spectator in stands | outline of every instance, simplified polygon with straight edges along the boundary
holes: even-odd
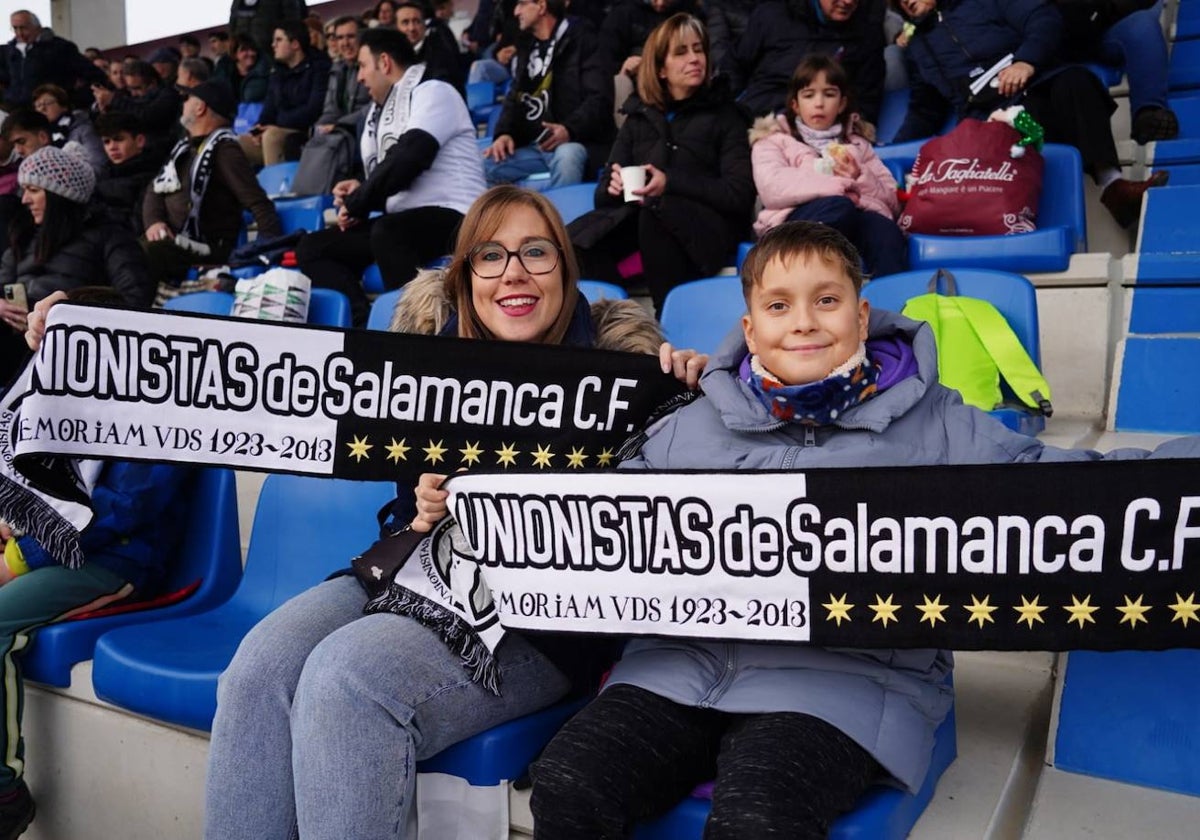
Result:
[[[179,39],[177,48],[180,55],[180,59],[191,58],[200,58],[200,41],[194,35],[188,34],[184,34]]]
[[[175,466],[114,461],[103,468],[91,495],[95,518],[80,534],[80,544],[86,558],[83,566],[74,570],[65,566],[30,535],[18,535],[0,520],[0,550],[5,555],[0,565],[0,667],[3,671],[0,700],[9,710],[23,707],[23,681],[19,658],[40,627],[86,612],[128,601],[154,589],[172,558],[186,518],[181,490],[189,470]],[[0,837],[17,838],[33,820],[36,806],[23,777],[25,766],[19,713],[0,720],[0,740],[5,758],[0,765]],[[82,288],[73,291],[70,300],[120,304],[123,300],[110,289]],[[44,333],[30,330],[21,342],[36,350]],[[31,321],[43,326],[46,306]]]
[[[179,51],[172,47],[162,47],[152,52],[147,61],[153,68],[164,85],[170,86],[176,78],[181,57]]]
[[[37,150],[50,144],[51,125],[44,115],[30,108],[18,108],[7,116],[1,130],[5,138],[13,147],[17,155],[23,158],[28,157]]]
[[[753,0],[707,0],[704,4],[707,27],[709,31],[714,75],[721,74],[729,76],[731,90],[740,91],[744,86],[744,79],[739,78],[739,70],[734,57],[735,49],[747,29],[751,13],[758,3]]]
[[[72,111],[68,93],[56,85],[41,85],[33,90],[33,107],[46,118],[50,125],[50,143],[62,149],[68,142],[76,142],[82,147],[88,161],[98,173],[105,163],[104,150],[87,112],[82,110]]]
[[[271,46],[274,31],[284,22],[302,22],[308,13],[305,0],[232,0],[229,27],[230,37],[235,41],[242,36],[249,37],[261,52]]]
[[[415,2],[401,2],[396,5],[396,28],[406,36],[412,45],[417,61],[426,64],[426,78],[437,78],[446,81],[462,93],[465,81],[456,41],[449,28],[439,22],[435,23],[425,21],[423,4]]]
[[[146,62],[134,61],[125,67],[126,86],[122,91],[114,92],[99,86],[92,87],[99,113],[120,112],[130,113],[137,118],[147,138],[147,155],[161,163],[174,144],[178,131],[178,121],[182,105],[181,95],[172,84],[164,83],[153,66]]]
[[[213,78],[221,78],[226,80],[232,87],[234,83],[235,69],[235,62],[231,52],[231,42],[228,33],[222,29],[209,34],[208,41],[213,60]]]
[[[25,9],[11,13],[10,20],[14,38],[3,52],[4,61],[0,63],[0,83],[4,88],[4,100],[11,105],[26,105],[32,103],[32,89],[42,84],[56,84],[64,90],[75,92],[78,87],[103,81],[106,75],[81,54],[74,43],[57,36],[49,28],[43,28],[37,16]],[[78,105],[88,104],[81,100]]]
[[[150,306],[154,293],[143,254],[129,228],[112,223],[103,213],[89,206],[95,184],[95,173],[76,146],[63,149],[46,145],[29,156],[19,165],[18,180],[23,190],[22,203],[29,211],[16,216],[10,227],[9,247],[0,260],[0,285],[23,283],[30,306],[55,292],[97,285],[111,286],[128,306]],[[10,325],[22,332],[26,324],[8,320]]]
[[[20,190],[17,178],[21,157],[12,144],[4,130],[4,125],[9,115],[0,109],[0,253],[8,247],[9,222],[22,210]],[[0,381],[5,381],[3,374],[0,374]]]
[[[316,15],[309,15],[304,22],[307,28],[308,36],[308,43],[311,50],[324,54],[328,57],[324,32],[320,17]]]
[[[755,198],[744,114],[734,103],[724,79],[711,79],[707,34],[702,22],[688,14],[676,14],[654,30],[648,38],[638,72],[638,92],[625,103],[626,121],[619,132],[595,195],[595,209],[571,223],[570,230],[585,276],[620,283],[638,268],[628,268],[631,255],[640,254],[640,268],[659,313],[668,290],[685,281],[711,275],[728,263],[738,241],[745,238]],[[635,191],[637,202],[624,202],[622,167],[644,167],[645,186]]]
[[[485,0],[480,3],[476,17],[464,35],[465,43],[479,57],[469,66],[468,83],[490,81],[496,84],[503,84],[511,79],[511,66],[516,54],[516,41],[520,33],[519,24],[515,15],[515,0],[501,0],[497,2]]]
[[[258,122],[249,133],[241,135],[239,141],[252,165],[270,165],[299,157],[299,147],[320,116],[329,78],[329,61],[326,54],[312,50],[308,43],[307,28],[303,22],[287,22],[275,30],[272,45],[276,66],[272,72],[263,111]],[[290,137],[294,137],[291,150],[284,148]]]
[[[210,78],[212,73],[209,64],[202,59],[193,57],[194,58],[185,58],[181,60],[175,79],[175,87],[193,87]]]
[[[379,0],[374,9],[374,18],[376,22],[371,28],[396,28],[396,22],[395,18],[396,8],[396,2],[393,0]]]
[[[358,81],[358,61],[360,24],[357,18],[346,14],[332,21],[333,35],[332,40],[337,51],[337,59],[332,63],[322,112],[317,121],[316,133],[326,134],[336,129],[346,132],[353,138],[357,130],[358,121],[371,103],[369,90]]]
[[[459,657],[416,620],[391,614],[362,615],[368,595],[354,578],[342,576],[323,583],[278,608],[247,635],[220,681],[209,758],[205,836],[209,840],[284,840],[288,838],[403,838],[415,800],[415,763],[476,732],[542,708],[567,694],[574,676],[577,690],[589,690],[610,658],[610,644],[603,640],[508,632],[495,653],[504,691],[496,695],[464,676]],[[586,302],[578,290],[576,262],[559,215],[545,196],[505,186],[487,192],[467,211],[449,269],[417,278],[396,307],[393,330],[451,336],[659,353],[681,378],[696,377],[697,356],[660,350],[661,335],[650,317],[628,301]],[[446,493],[436,489],[442,476],[423,476],[415,494],[407,482],[393,505],[382,534],[393,535],[409,524],[426,531]],[[533,302],[521,307],[506,306],[517,294]]]
[[[395,30],[377,29],[362,32],[358,60],[360,82],[369,89],[372,100],[360,144],[366,181],[340,181],[333,190],[338,211],[338,228],[306,236],[296,248],[300,267],[316,284],[337,289],[350,297],[354,325],[365,325],[369,307],[361,285],[362,272],[373,262],[378,263],[385,287],[396,288],[412,280],[421,265],[448,252],[464,213],[485,188],[472,121],[461,96],[448,96],[452,88],[442,80],[424,78],[425,66],[416,62],[409,39]],[[372,212],[384,214],[370,219]]]
[[[867,272],[876,277],[907,270],[907,241],[894,221],[900,210],[895,180],[864,137],[856,133],[849,105],[848,76],[835,59],[819,54],[806,57],[797,68],[788,89],[789,115],[758,118],[751,133],[753,175],[763,209],[754,228],[759,235],[785,221],[815,221],[829,225],[845,235],[863,256]]]
[[[143,232],[142,209],[146,188],[159,169],[155,161],[145,154],[146,138],[136,118],[130,113],[114,112],[97,117],[96,130],[103,143],[106,161],[98,176],[94,199],[109,212],[109,217],[127,226],[138,236]]]
[[[607,75],[614,80],[614,106],[619,110],[634,89],[644,44],[650,32],[676,12],[683,12],[702,17],[694,0],[630,0],[626,2],[615,3],[604,19],[600,29],[600,47]],[[618,124],[623,120],[618,116]]]
[[[236,108],[231,91],[222,82],[210,80],[188,90],[180,121],[189,136],[178,143],[145,195],[143,209],[146,254],[155,283],[182,281],[192,263],[224,263],[236,243],[242,224],[242,210],[249,210],[254,217],[259,236],[267,238],[281,235],[280,221],[274,207],[265,194],[230,128]]]
[[[532,174],[549,172],[549,187],[580,183],[586,172],[596,171],[589,163],[605,160],[613,133],[611,77],[605,73],[593,28],[586,21],[565,17],[565,0],[531,0],[517,3],[514,13],[522,33],[515,64],[514,81],[505,99],[492,144],[484,151],[486,175],[490,184],[516,182]]]
[[[1159,0],[1054,0],[1064,18],[1063,59],[1070,61],[1092,61],[1123,68],[1128,80],[1132,121],[1130,137],[1139,144],[1175,138],[1179,132],[1178,117],[1167,106],[1168,84],[1168,52],[1161,21],[1163,3]]]
[[[746,86],[740,101],[755,115],[771,114],[785,108],[788,85],[794,70],[803,57],[811,53],[835,55],[849,74],[854,108],[872,126],[863,128],[871,140],[874,136],[873,126],[878,119],[885,79],[884,48],[884,20],[886,0],[774,0],[758,4],[750,16],[745,33],[735,49],[735,59]]]
[[[907,47],[908,58],[917,71],[905,121],[895,136],[896,143],[936,134],[952,107],[960,117],[986,118],[992,110],[1020,103],[1044,126],[1046,141],[1074,145],[1082,156],[1084,167],[1102,190],[1101,201],[1121,226],[1128,227],[1137,220],[1145,190],[1166,183],[1167,173],[1160,171],[1147,180],[1137,182],[1123,179],[1109,120],[1115,106],[1106,88],[1090,71],[1078,65],[1058,65],[1062,19],[1055,6],[1042,0],[898,0],[899,10],[917,27]],[[973,95],[968,85],[980,72],[997,69],[1011,54],[1012,62],[996,73],[994,82]]]
[[[234,77],[231,86],[238,101],[243,103],[262,102],[266,99],[269,86],[270,64],[262,54],[256,44],[249,37],[243,36],[236,39]]]
[[[113,90],[123,90],[125,85],[123,71],[124,63],[119,60],[113,60],[108,63],[108,71],[107,76]]]

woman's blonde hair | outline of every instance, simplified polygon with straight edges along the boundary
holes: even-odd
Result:
[[[490,339],[495,338],[481,320],[472,300],[472,273],[469,260],[473,248],[492,239],[508,214],[517,207],[528,207],[541,215],[550,232],[550,237],[559,248],[560,260],[558,269],[562,277],[563,297],[561,311],[541,342],[549,344],[560,344],[567,332],[578,301],[578,266],[575,254],[560,215],[552,203],[541,194],[509,185],[500,185],[492,188],[479,197],[469,209],[460,226],[454,254],[445,274],[446,292],[458,312],[458,333],[459,337]]]
[[[712,69],[708,34],[703,22],[694,16],[686,13],[677,13],[666,20],[653,30],[647,38],[643,50],[643,57],[638,69],[637,84],[638,94],[643,103],[660,110],[666,109],[670,96],[662,80],[659,76],[673,43],[685,32],[693,32],[700,38],[706,59],[706,86],[712,78]]]

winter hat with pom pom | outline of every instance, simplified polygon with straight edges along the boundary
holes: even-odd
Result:
[[[52,146],[45,146],[35,151],[21,163],[18,172],[18,182],[22,187],[29,186],[39,187],[74,202],[82,204],[87,203],[91,196],[96,182],[94,171],[84,157],[83,149],[79,144],[72,141],[62,149]]]

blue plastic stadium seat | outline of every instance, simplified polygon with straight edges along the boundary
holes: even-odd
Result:
[[[882,144],[889,144],[902,125],[906,116],[911,90],[908,86],[895,90],[886,92],[882,99],[881,107],[876,129],[877,143]]]
[[[1124,77],[1125,73],[1124,66],[1117,66],[1106,64],[1089,62],[1082,65],[1091,72],[1107,87],[1111,88],[1120,85]]]
[[[615,284],[602,281],[586,280],[579,280],[578,285],[579,290],[591,304],[601,299],[618,300],[628,299],[628,294],[624,288]]]
[[[223,316],[229,316],[233,306],[234,298],[233,294],[227,292],[211,291],[203,291],[179,295],[167,300],[163,306],[164,310],[207,314]]]
[[[258,123],[265,103],[261,102],[242,102],[238,106],[232,130],[238,135],[245,134]]]
[[[1174,43],[1170,55],[1168,71],[1168,86],[1171,91],[1188,90],[1200,87],[1200,40],[1182,40]]]
[[[263,167],[257,174],[257,178],[260,185],[269,197],[273,199],[291,194],[291,185],[299,166],[299,161],[289,161]]]
[[[382,482],[358,482],[316,477],[275,474],[268,476],[260,493],[242,582],[231,599],[211,610],[183,618],[109,632],[97,641],[93,667],[93,683],[98,698],[163,721],[202,730],[209,730],[215,709],[217,679],[227,667],[244,635],[264,616],[279,605],[348,564],[353,555],[370,545],[379,535],[374,513],[395,493],[393,484]]]
[[[275,198],[274,205],[281,222],[282,234],[288,234],[300,231],[318,232],[325,228],[324,211],[333,205],[332,195],[316,195],[296,198]]]
[[[959,295],[987,300],[1004,316],[1033,362],[1040,367],[1040,341],[1036,289],[1029,280],[1018,274],[986,270],[954,268],[953,272]],[[925,294],[933,272],[925,270],[916,270],[874,279],[864,286],[863,295],[875,308],[900,312],[910,298]],[[1011,401],[1014,406],[997,409],[989,412],[1012,430],[1034,436],[1045,429],[1045,417],[1021,406],[1005,385],[1002,389],[1007,402]]]
[[[597,187],[597,183],[582,183],[545,190],[544,194],[554,205],[558,210],[565,224],[569,224],[577,218],[594,209],[594,195]]]
[[[1173,140],[1157,141],[1149,145],[1146,152],[1147,163],[1156,167],[1171,167],[1171,186],[1198,182],[1180,171],[1180,166],[1186,164],[1200,164],[1200,97],[1193,92],[1187,95],[1176,95],[1168,98],[1168,105],[1176,114],[1179,121],[1179,137]]]
[[[187,597],[168,606],[83,619],[45,626],[38,631],[22,665],[26,678],[61,687],[69,686],[71,666],[92,657],[97,638],[110,630],[193,614],[213,608],[227,600],[236,589],[242,573],[235,479],[230,469],[198,469],[187,492],[186,500],[181,502],[188,509],[188,518],[175,561],[171,563],[160,591],[165,594],[177,592],[199,581],[199,586]]]
[[[442,773],[460,778],[475,786],[492,786],[517,779],[524,775],[529,765],[564,723],[585,704],[586,699],[559,703],[542,710],[493,727],[450,747],[417,764],[418,771],[424,773]]]
[[[1156,283],[1195,284],[1200,278],[1200,239],[1196,235],[1195,209],[1200,201],[1200,185],[1192,186],[1173,186],[1148,190],[1144,199],[1143,220],[1139,232],[1136,281],[1139,285]]]
[[[698,280],[682,284],[671,289],[664,300],[660,321],[667,339],[676,347],[693,349],[707,353],[713,352],[729,332],[736,327],[745,311],[745,305],[739,276],[729,275]]]
[[[341,328],[350,328],[351,324],[350,304],[346,295],[335,290],[323,288],[311,288],[308,318],[308,324]]]
[[[1196,759],[1196,744],[1200,742],[1200,715],[1196,714],[1195,699],[1200,690],[1200,650],[1102,652],[1076,651],[1069,653],[1064,671],[1053,762],[1057,768],[1134,784],[1150,786],[1200,796],[1200,763]]]
[[[930,801],[939,779],[957,755],[955,715],[953,708],[936,731],[930,768],[922,787],[915,795],[891,786],[876,785],[865,794],[855,809],[839,818],[830,829],[830,840],[904,840]],[[690,797],[666,815],[654,821],[639,826],[634,833],[634,840],[700,840],[711,806],[711,800]]]
[[[736,268],[739,274],[746,259],[750,252],[753,248],[755,243],[751,242],[741,242],[738,246],[736,256]]]
[[[379,294],[372,303],[368,318],[367,329],[387,331],[390,325],[394,308],[403,290],[398,289]]]
[[[1027,273],[1061,271],[1067,269],[1072,253],[1087,251],[1082,161],[1078,151],[1074,147],[1058,144],[1046,144],[1043,149],[1045,167],[1036,231],[1004,236],[936,236],[914,234],[909,237],[910,268],[969,267]],[[920,142],[878,149],[879,155],[902,184],[904,174],[913,166]]]
[[[363,275],[362,284],[365,291],[369,294],[376,294],[384,292],[385,290],[378,264],[372,263],[365,270]]]
[[[493,112],[500,107],[496,100],[497,93],[495,83],[488,81],[483,81],[466,84],[466,103],[472,119],[477,126],[487,124]]]

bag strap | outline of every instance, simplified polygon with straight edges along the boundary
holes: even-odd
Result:
[[[930,294],[936,294],[948,296],[958,296],[956,280],[953,274],[950,270],[943,268],[939,268],[931,278],[927,286],[927,292]],[[944,285],[945,291],[942,291],[943,283],[943,279],[945,281]]]
[[[1048,417],[1053,414],[1050,386],[1030,357],[1003,315],[989,302],[972,298],[958,297],[954,301],[996,364],[1002,376],[1022,403]]]

